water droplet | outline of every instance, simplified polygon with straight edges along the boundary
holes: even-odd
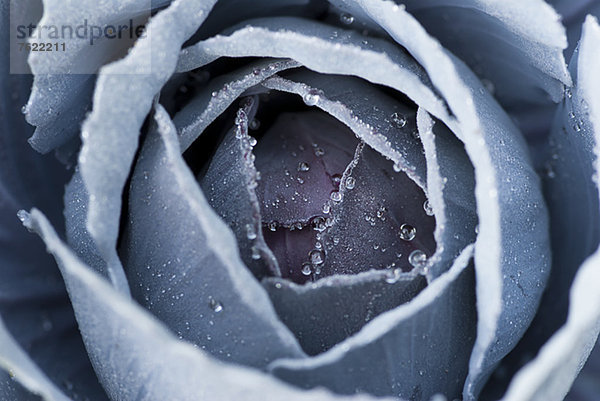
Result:
[[[314,149],[314,154],[318,157],[320,157],[325,155],[325,151],[322,148],[318,147]]]
[[[319,232],[323,232],[326,228],[326,221],[323,217],[317,216],[311,220],[311,225],[315,231]]]
[[[261,74],[261,70],[257,68],[255,69],[253,69],[253,74],[255,75],[259,75]]]
[[[392,284],[397,282],[399,279],[401,275],[401,269],[397,268],[396,269],[390,270],[386,273],[385,280],[388,284]]]
[[[24,223],[28,218],[28,213],[22,210],[20,210],[17,214],[17,216],[22,223]]]
[[[570,88],[566,88],[565,90],[565,94],[568,99],[572,98],[572,92]]]
[[[568,117],[572,119],[575,118],[575,113],[571,111],[568,115],[570,116]]]
[[[310,166],[305,162],[301,162],[298,164],[297,171],[302,172],[306,172],[310,170]]]
[[[24,104],[21,108],[21,112],[22,114],[26,114],[28,110],[27,103],[25,106]]]
[[[310,262],[313,266],[318,266],[323,264],[324,262],[324,255],[322,251],[317,249],[313,249],[309,254],[309,258]]]
[[[340,192],[338,191],[332,191],[330,195],[331,200],[335,202],[339,202],[342,200],[342,196]]]
[[[267,225],[270,231],[274,232],[275,230],[276,232],[277,227],[277,223],[275,222],[269,222]]]
[[[329,213],[331,208],[330,207],[329,203],[327,203],[323,205],[323,213],[327,214]]]
[[[350,176],[351,177],[347,177],[345,184],[346,188],[350,190],[354,189],[355,188],[355,184],[356,182],[355,178]]]
[[[397,128],[402,128],[406,125],[407,121],[405,116],[396,112],[392,114],[391,119],[392,124]]]
[[[434,214],[433,208],[432,207],[429,201],[430,200],[425,200],[423,207],[425,211],[428,216],[433,216]]]
[[[304,94],[303,99],[304,103],[309,106],[313,106],[317,104],[320,100],[320,96],[319,92],[315,89],[311,89],[306,93]]]
[[[304,263],[301,270],[302,274],[306,276],[309,276],[312,272],[311,264],[308,263]]]
[[[401,165],[399,164],[401,163],[394,163],[393,168],[394,171],[396,172],[400,172],[402,169]]]
[[[222,311],[223,309],[223,305],[218,301],[211,297],[210,299],[209,297],[209,306],[214,312],[218,313]]]
[[[331,176],[332,183],[337,189],[339,187],[341,180],[342,176],[338,174],[335,174]]]
[[[400,238],[406,241],[411,241],[415,238],[416,234],[416,228],[408,224],[402,224],[400,228],[400,233],[399,231]]]
[[[348,25],[352,24],[354,21],[354,17],[351,15],[346,13],[342,13],[340,16],[340,20],[343,24]]]
[[[417,250],[412,251],[408,258],[409,263],[414,267],[417,268],[424,268],[427,262],[427,258],[426,254],[422,251],[417,249]]]
[[[256,232],[251,224],[247,224],[246,227],[246,231],[247,237],[249,240],[253,240],[256,239],[257,235]]]
[[[253,245],[251,248],[251,256],[253,260],[259,260],[261,257],[260,251],[256,245]]]
[[[305,181],[303,178],[299,177],[297,177],[297,181],[299,184],[303,184]]]
[[[256,138],[252,137],[249,137],[249,142],[250,146],[254,147],[255,145],[256,147],[257,142]]]

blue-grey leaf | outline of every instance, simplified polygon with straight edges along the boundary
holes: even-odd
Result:
[[[327,4],[323,2],[311,0],[229,0],[227,1],[221,1],[217,3],[207,19],[198,30],[193,37],[203,39],[217,34],[223,30],[234,25],[250,19],[257,18],[284,16],[290,15],[312,19],[319,18],[327,8]]]
[[[380,314],[412,299],[427,285],[424,276],[416,274],[397,277],[390,271],[370,272],[353,275],[339,275],[323,278],[314,283],[299,285],[286,280],[269,278],[264,280],[263,283],[280,318],[294,333],[305,351],[310,355],[315,355],[327,350],[357,332],[366,324]]]
[[[595,396],[600,393],[600,384],[597,379],[600,375],[600,348],[597,341],[595,346],[590,355],[583,368],[579,373],[564,401],[594,401]]]
[[[174,126],[163,108],[158,106],[155,117],[158,127],[150,133],[137,162],[131,185],[128,221],[123,240],[122,253],[134,297],[181,337],[198,345],[218,358],[261,367],[277,357],[302,357],[303,353],[293,335],[279,320],[264,290],[240,259],[235,239],[232,233],[207,202],[191,172],[181,157]]]
[[[322,240],[327,254],[323,268],[323,272],[342,274],[356,273],[370,269],[398,269],[408,272],[414,268],[421,271],[424,266],[424,261],[413,259],[415,255],[433,256],[436,246],[433,234],[436,222],[433,216],[428,215],[424,207],[427,198],[423,191],[405,173],[394,171],[392,164],[367,145],[357,151],[357,156],[352,165],[348,167],[341,178],[340,201],[331,200],[331,212],[332,224],[322,234]]]
[[[573,384],[571,389],[565,398],[565,401],[595,401],[597,394],[600,394],[600,383],[597,378],[600,377],[600,348],[597,342],[585,365],[578,375]]]
[[[564,324],[542,347],[535,359],[520,370],[511,383],[503,400],[559,400],[563,399],[594,345],[600,330],[600,300],[597,284],[600,280],[600,252],[598,245],[600,236],[599,211],[599,197],[597,177],[600,172],[598,157],[600,153],[600,82],[597,72],[600,67],[600,58],[597,50],[600,45],[600,28],[596,18],[590,16],[586,19],[579,48],[575,53],[571,67],[576,74],[576,83],[559,109],[552,134],[557,153],[552,163],[553,178],[548,180],[555,252],[555,267],[551,281],[551,303],[543,302],[541,311],[548,320],[545,327],[551,330],[564,321],[564,308],[568,307],[568,315]],[[572,281],[568,297],[565,292]]]
[[[253,63],[233,73],[215,78],[188,104],[174,116],[174,122],[178,129],[179,140],[182,152],[186,150],[218,116],[222,114],[245,90],[261,82],[265,79],[283,70],[298,67],[298,63],[292,60],[260,60],[259,62]]]
[[[11,336],[1,319],[0,320],[0,367],[8,371],[10,375],[15,377],[23,386],[33,393],[41,395],[45,401],[67,401],[71,400],[60,391],[28,356],[27,354]],[[0,392],[8,392],[6,383],[0,382]],[[18,394],[19,389],[12,389],[12,395]],[[4,375],[0,374],[0,378]]]
[[[105,277],[110,279],[110,272],[107,268],[105,261],[99,253],[95,243],[86,228],[87,213],[88,207],[88,194],[78,169],[76,169],[69,183],[65,188],[64,205],[64,214],[66,238],[69,245],[82,260],[82,261]]]
[[[590,14],[600,18],[600,2],[597,0],[550,0],[549,2],[561,16],[563,25],[566,27],[569,47],[565,51],[565,58],[570,59],[578,43],[581,34],[582,26],[586,16]]]
[[[16,216],[19,208],[38,205],[48,211],[50,218],[57,223],[62,232],[62,191],[67,179],[65,169],[51,157],[38,155],[25,141],[32,131],[32,127],[27,124],[20,110],[28,95],[31,87],[31,76],[9,73],[9,57],[0,60],[0,314],[3,321],[2,330],[8,332],[22,349],[27,351],[27,358],[47,375],[47,379],[71,397],[87,397],[91,400],[106,400],[106,396],[98,384],[83,346],[61,277],[56,270],[54,261],[45,252],[43,243],[23,230]],[[2,1],[0,5],[0,51],[8,54],[10,28],[9,19],[9,8],[26,4]],[[3,380],[0,384],[0,394],[4,393],[7,382]],[[9,339],[0,341],[12,353]]]
[[[293,401],[313,400],[317,399],[327,401],[345,400],[362,401],[375,400],[370,396],[341,397],[321,389],[307,392],[286,385],[258,371],[234,365],[223,364],[209,357],[198,348],[179,340],[162,324],[145,310],[118,291],[104,279],[80,261],[70,249],[57,237],[56,233],[41,212],[33,208],[30,214],[22,212],[25,225],[40,234],[51,253],[55,256],[69,292],[86,346],[99,377],[111,398],[124,401],[176,399],[182,401],[193,401],[199,398],[232,401],[242,399],[253,401],[264,400],[266,388],[271,398]],[[174,134],[170,146],[172,155],[178,154]]]
[[[201,2],[186,0],[176,0],[155,16],[147,26],[147,35],[139,39],[126,57],[101,69],[96,86],[93,109],[83,125],[82,132],[83,145],[79,157],[79,169],[88,193],[87,229],[94,240],[100,254],[106,262],[108,271],[114,283],[123,293],[127,293],[128,288],[116,250],[122,202],[122,193],[138,144],[139,131],[152,105],[152,100],[174,71],[180,47],[205,19],[215,0]]]
[[[96,79],[95,73],[105,64],[123,56],[133,41],[128,38],[116,40],[100,40],[92,45],[86,40],[67,36],[62,39],[69,51],[43,52],[30,52],[29,64],[35,77],[30,98],[26,106],[27,121],[38,128],[30,140],[31,145],[40,152],[45,153],[64,144],[71,138],[79,134],[80,126],[92,104],[92,95]],[[148,0],[105,0],[100,3],[88,0],[78,1],[43,0],[44,15],[38,24],[47,27],[79,27],[85,22],[88,26],[107,26],[131,19],[133,23],[143,25],[149,16],[153,6],[158,7],[168,4],[169,0],[152,1]],[[40,29],[38,42],[52,37],[51,30]],[[32,15],[26,15],[23,19],[24,25],[38,21],[30,21]]]
[[[32,401],[38,401],[43,400],[41,397],[31,392],[24,387],[12,376],[4,370],[0,369],[0,399],[7,400]]]
[[[416,19],[394,3],[378,0],[359,4],[368,15],[411,53],[427,71],[432,82],[445,99],[457,120],[436,116],[446,124],[464,144],[475,170],[476,186],[475,191],[479,221],[479,232],[475,249],[475,267],[477,274],[478,338],[475,344],[470,365],[470,373],[465,386],[464,399],[475,399],[495,365],[514,347],[533,318],[549,272],[550,246],[547,213],[538,177],[532,166],[525,141],[513,123],[467,66],[451,54],[426,32]],[[418,105],[435,115],[426,105]]]
[[[363,36],[353,31],[341,30],[317,22],[288,17],[249,21],[228,36],[220,35],[200,42],[182,50],[178,64],[177,71],[188,71],[205,65],[221,57],[243,57],[254,56],[291,58],[314,71],[331,74],[356,75],[369,81],[394,87],[400,90],[418,104],[422,105],[435,116],[440,118],[449,116],[445,104],[436,95],[430,87],[430,82],[422,67],[401,49],[385,40]],[[234,31],[235,26],[227,31]]]
[[[92,76],[78,75],[64,75],[69,78],[60,78],[66,80],[70,83],[59,83],[55,76],[36,75],[32,92],[39,95],[41,87],[57,91],[64,86],[64,102],[57,105],[58,109],[50,121],[41,123],[34,119],[31,104],[44,105],[44,112],[49,115],[53,107],[46,103],[47,99],[30,100],[26,107],[27,119],[30,124],[37,125],[34,133],[29,140],[30,145],[37,151],[44,154],[63,146],[78,136],[81,124],[86,114],[91,108],[91,101],[95,80]]]
[[[248,123],[253,119],[259,102],[253,98],[246,98],[243,105],[237,112],[234,127],[227,132],[213,155],[205,173],[198,177],[198,181],[210,205],[234,233],[243,262],[258,279],[267,275],[281,276],[277,260],[265,242],[262,230],[261,206],[256,191],[260,177],[254,164],[253,147],[256,140],[248,135]]]
[[[417,125],[427,161],[427,179],[428,201],[436,220],[436,226],[434,234],[437,247],[435,254],[428,260],[429,268],[426,276],[430,282],[451,267],[453,261],[465,246],[475,241],[475,237],[477,220],[474,190],[475,185],[473,168],[460,141],[441,122],[433,120],[422,108],[417,111]]]
[[[569,85],[571,81],[562,52],[567,46],[565,31],[556,12],[542,0],[524,2],[519,0],[504,1],[458,0],[435,0],[431,1],[407,0],[401,5],[419,21],[426,30],[475,71],[479,77],[487,81],[487,89],[492,91],[502,103],[513,106],[517,103],[547,102],[549,97],[557,103],[562,97],[563,84]],[[358,20],[370,20],[371,14],[378,8],[377,4],[363,1],[331,0],[331,3],[351,14]]]
[[[326,352],[315,357],[299,360],[279,360],[272,363],[270,367],[274,375],[302,387],[324,386],[342,394],[352,394],[356,392],[365,392],[377,395],[394,395],[416,401],[428,399],[439,392],[451,399],[460,396],[468,368],[469,354],[464,351],[470,349],[475,339],[476,318],[473,270],[470,265],[473,247],[469,245],[456,260],[452,268],[432,283],[411,301],[376,317],[357,333]]]

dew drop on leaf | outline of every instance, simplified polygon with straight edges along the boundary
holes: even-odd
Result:
[[[313,106],[317,104],[318,103],[320,99],[320,95],[318,91],[314,89],[310,89],[307,93],[304,94],[303,99],[304,103],[309,106]]]
[[[303,275],[308,276],[312,273],[312,269],[310,264],[308,263],[304,263],[306,264],[303,264],[301,271]]]
[[[305,162],[301,162],[298,164],[297,171],[302,172],[306,172],[310,170],[310,166]]]
[[[393,125],[397,128],[402,128],[406,125],[407,121],[406,117],[399,113],[396,112],[391,115],[391,121]]]
[[[411,241],[415,238],[416,234],[416,228],[406,223],[401,225],[399,234],[401,239],[407,241]]]
[[[333,202],[341,202],[342,198],[342,196],[340,192],[338,191],[332,191],[330,197]]]
[[[253,240],[256,239],[257,235],[255,230],[253,226],[251,224],[247,224],[246,227],[246,233],[247,237],[249,240]]]
[[[324,262],[324,256],[323,252],[317,249],[310,251],[309,257],[310,263],[314,266],[318,266],[323,264]]]
[[[350,25],[354,22],[354,18],[351,14],[343,13],[340,16],[340,20],[343,24],[348,25]]]
[[[434,214],[433,208],[432,207],[429,201],[430,200],[426,200],[423,205],[423,207],[425,211],[428,216],[433,216]]]
[[[408,258],[409,263],[414,267],[417,268],[424,268],[427,262],[427,258],[426,254],[422,251],[417,249],[417,250],[412,251]]]
[[[350,190],[354,189],[356,182],[355,178],[350,176],[349,178],[348,176],[345,182],[345,187]]]
[[[325,155],[325,151],[321,148],[320,147],[316,147],[314,151],[314,154],[318,157],[324,156]]]
[[[211,297],[209,300],[209,306],[214,312],[218,313],[222,311],[224,309],[222,304],[218,301]]]

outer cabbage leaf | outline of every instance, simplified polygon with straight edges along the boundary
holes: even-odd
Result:
[[[152,105],[153,98],[173,73],[180,45],[193,33],[206,17],[215,0],[201,2],[185,0],[175,0],[170,6],[156,15],[147,26],[147,35],[139,39],[126,58],[103,67],[100,71],[95,91],[93,109],[83,125],[82,132],[83,145],[79,157],[80,172],[88,193],[87,228],[107,266],[107,270],[114,284],[125,294],[129,291],[116,250],[122,194],[138,144],[139,131]],[[150,72],[146,70],[150,61]]]
[[[100,40],[92,46],[84,39],[64,37],[64,41],[69,51],[45,52],[30,52],[29,64],[35,77],[30,98],[25,108],[28,122],[36,127],[35,133],[30,139],[30,144],[40,152],[45,153],[65,144],[71,139],[79,134],[81,124],[92,105],[92,95],[96,81],[95,73],[105,64],[124,55],[127,49],[124,45],[131,45],[129,41]],[[78,0],[43,0],[44,14],[38,25],[48,26],[64,26],[77,27],[85,21],[90,25],[105,26],[132,19],[137,24],[144,24],[152,9],[166,5],[171,0],[104,0],[100,1]],[[42,41],[50,35],[50,30],[42,30],[38,32]],[[27,0],[31,4],[37,2]],[[32,17],[28,14],[27,21]]]
[[[525,103],[547,103],[549,98],[557,103],[563,97],[563,84],[570,85],[571,81],[562,52],[567,46],[565,31],[556,12],[542,0],[512,1],[466,0],[404,0],[401,6],[414,16],[425,29],[471,68],[481,78],[486,80],[487,86],[503,104],[510,107]],[[363,21],[380,29],[379,25],[371,20],[360,2],[345,0],[330,0],[339,8],[354,15],[357,21]]]
[[[98,384],[78,332],[72,310],[62,281],[51,258],[45,253],[43,243],[23,230],[16,216],[19,208],[39,205],[48,211],[50,218],[58,223],[62,232],[61,193],[66,180],[66,170],[51,157],[41,157],[27,144],[26,137],[32,133],[32,127],[27,124],[20,110],[28,95],[31,87],[31,76],[10,73],[8,56],[0,60],[0,311],[2,322],[2,365],[13,372],[15,381],[3,373],[0,382],[0,394],[8,400],[20,396],[23,389],[18,382],[35,392],[58,398],[59,388],[70,396],[87,397],[91,400],[105,400],[106,396]],[[0,50],[8,55],[10,27],[9,20],[9,1],[1,1],[0,6]]]
[[[597,72],[600,67],[600,58],[597,50],[600,45],[600,27],[595,17],[587,17],[579,47],[570,66],[576,74],[576,84],[559,109],[551,138],[555,141],[557,156],[553,162],[553,176],[548,183],[550,196],[554,238],[556,246],[556,268],[550,282],[549,293],[552,297],[541,304],[541,312],[546,321],[534,322],[533,333],[553,332],[557,325],[562,323],[567,305],[566,290],[571,282],[568,304],[568,314],[565,324],[543,345],[535,359],[529,363],[514,377],[503,400],[562,400],[592,349],[600,330],[600,299],[597,284],[600,279],[600,251],[598,247],[600,239],[600,207],[597,177],[600,172],[600,83]]]
[[[12,337],[0,319],[0,367],[5,369],[29,390],[34,394],[38,394],[42,396],[45,401],[69,401],[70,399],[66,396],[57,388],[28,356],[27,354]],[[9,379],[0,370],[0,395],[5,399],[12,397],[22,400],[26,400],[33,399],[32,394],[24,392],[22,388],[10,384]]]

